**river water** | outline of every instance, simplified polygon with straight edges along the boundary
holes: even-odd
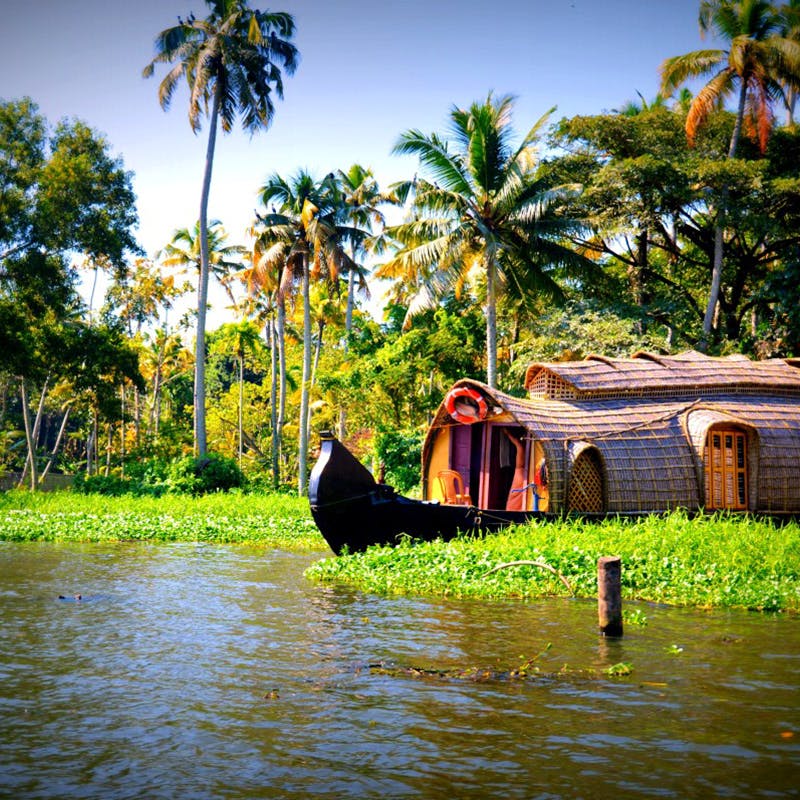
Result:
[[[646,625],[627,625],[621,641],[598,638],[595,604],[591,601],[473,602],[378,597],[309,583],[303,569],[324,554],[195,545],[69,545],[0,543],[0,798],[26,798],[372,798],[800,798],[800,619],[749,613],[703,612],[637,604],[625,608],[646,617]],[[503,673],[534,657],[540,674],[519,681]],[[632,665],[631,674],[612,678],[601,671],[620,662]]]

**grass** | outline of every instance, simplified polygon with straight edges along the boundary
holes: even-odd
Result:
[[[326,546],[311,518],[306,499],[282,494],[263,495],[236,493],[224,493],[199,496],[170,495],[158,498],[109,497],[102,495],[83,495],[66,492],[39,493],[35,494],[14,491],[0,495],[0,541],[51,541],[98,542],[121,541],[246,543],[291,550],[322,549]]]
[[[668,516],[631,520],[611,519],[596,524],[577,521],[527,524],[483,538],[462,538],[446,543],[404,543],[396,548],[371,548],[365,553],[319,561],[307,570],[308,577],[323,582],[346,582],[364,591],[386,594],[417,594],[477,598],[526,598],[569,594],[560,576],[533,566],[519,566],[488,573],[501,563],[533,559],[550,565],[568,581],[577,597],[596,597],[597,559],[604,554],[622,557],[623,598],[710,608],[744,608],[769,611],[800,612],[800,526],[795,523],[779,526],[757,519],[722,515],[692,518],[678,512]]]

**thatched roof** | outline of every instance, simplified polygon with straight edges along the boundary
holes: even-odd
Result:
[[[674,356],[662,356],[640,352],[627,359],[616,359],[592,355],[582,361],[535,363],[528,367],[524,385],[532,398],[555,399],[586,399],[599,397],[705,395],[716,393],[760,393],[767,389],[769,394],[800,394],[800,362],[796,359],[775,359],[755,362],[742,355],[733,355],[722,358],[710,357],[694,351],[688,351]]]

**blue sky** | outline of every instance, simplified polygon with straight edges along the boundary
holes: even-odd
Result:
[[[319,176],[357,162],[372,168],[382,185],[411,176],[417,168],[412,158],[391,156],[391,147],[403,129],[445,130],[449,108],[485,98],[490,91],[516,95],[515,129],[522,133],[550,108],[557,105],[555,117],[600,113],[635,99],[637,90],[651,100],[658,88],[658,68],[664,58],[708,46],[698,35],[698,0],[399,0],[282,0],[274,4],[251,0],[252,7],[286,10],[295,16],[301,61],[294,77],[288,79],[272,128],[251,138],[239,131],[218,138],[209,215],[222,220],[232,243],[246,243],[244,232],[252,220],[259,186],[274,172],[287,176],[304,167]],[[203,0],[0,0],[0,98],[9,99],[29,95],[53,124],[63,117],[78,117],[106,136],[113,151],[133,173],[140,223],[137,236],[150,256],[169,241],[175,229],[193,225],[197,218],[207,129],[194,136],[187,121],[188,93],[179,90],[166,114],[157,103],[157,86],[164,69],[147,81],[140,74],[152,57],[155,34],[189,13],[204,14]]]
[[[253,0],[252,6],[283,9],[295,15],[301,63],[294,77],[289,79],[272,128],[251,138],[239,132],[219,137],[210,204],[212,216],[222,219],[232,239],[240,237],[252,218],[258,188],[272,171],[288,175],[302,166],[320,174],[358,162],[372,167],[383,184],[412,175],[416,165],[409,159],[389,155],[392,145],[404,129],[443,130],[451,104],[466,105],[492,91],[517,95],[515,127],[522,132],[551,106],[558,106],[555,117],[596,113],[620,106],[640,92],[650,100],[657,90],[659,65],[665,57],[700,48],[696,0],[510,0],[506,1],[404,0],[388,3],[363,0],[289,0],[271,5]],[[168,113],[161,111],[156,98],[159,75],[145,81],[140,72],[152,56],[154,35],[190,11],[200,16],[206,5],[197,0],[3,0],[0,39],[0,98],[31,96],[52,123],[65,116],[81,118],[103,134],[134,176],[140,216],[139,240],[150,253],[164,245],[175,228],[191,225],[197,219],[206,130],[193,136],[186,119],[187,93],[178,92]]]

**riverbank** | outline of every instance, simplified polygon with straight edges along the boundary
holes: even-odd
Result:
[[[466,538],[446,543],[403,544],[395,548],[372,548],[365,553],[323,560],[308,568],[306,575],[317,581],[349,584],[361,590],[381,594],[411,594],[471,598],[532,598],[555,595],[596,597],[597,558],[608,554],[622,557],[623,598],[704,608],[741,608],[777,612],[800,612],[800,524],[781,525],[745,517],[712,516],[689,519],[684,513],[674,513],[666,517],[652,517],[635,520],[607,520],[596,524],[577,521],[527,524],[480,539]],[[500,565],[521,561],[536,561],[553,569],[531,565],[518,565],[493,571]]]
[[[320,559],[305,572],[308,578],[316,582],[347,584],[365,592],[467,598],[531,598],[554,596],[596,597],[596,562],[602,554],[622,557],[623,598],[702,608],[745,608],[763,611],[800,613],[800,523],[781,525],[746,517],[718,516],[691,518],[678,512],[670,516],[588,523],[582,521],[531,523],[482,538],[467,537],[446,543],[404,543],[394,548],[372,548],[365,553]],[[198,542],[253,545],[292,551],[328,550],[311,517],[306,499],[290,495],[225,494],[144,498],[80,495],[64,492],[32,495],[26,492],[0,493],[0,541],[113,542],[117,541]],[[517,565],[493,571],[498,565],[531,560],[547,566]]]
[[[0,540],[21,542],[28,541],[106,542],[125,541],[178,542],[206,542],[220,544],[254,544],[289,550],[323,550],[326,545],[310,516],[307,499],[285,494],[260,495],[256,494],[222,493],[199,496],[167,495],[157,498],[112,497],[101,495],[84,495],[62,492],[34,494],[15,490],[0,495]]]

